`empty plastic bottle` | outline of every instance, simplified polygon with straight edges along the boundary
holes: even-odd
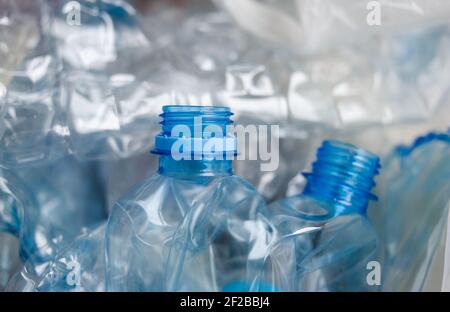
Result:
[[[26,260],[31,257],[37,263],[50,260],[63,245],[70,243],[74,238],[86,231],[86,229],[106,219],[106,210],[102,187],[95,163],[81,163],[72,157],[68,157],[47,166],[16,170],[17,175],[21,178],[28,189],[34,196],[34,203],[32,207],[24,207],[23,216],[20,221],[20,236],[23,242],[20,246],[27,251],[25,256]],[[28,245],[25,249],[24,243]]]
[[[162,133],[156,137],[154,153],[159,155],[159,169],[157,174],[144,181],[116,203],[108,222],[105,236],[106,254],[107,290],[122,291],[222,291],[226,285],[235,280],[242,280],[256,272],[256,268],[261,265],[274,231],[264,216],[265,206],[264,200],[249,183],[233,175],[232,159],[236,151],[235,138],[228,136],[227,128],[232,122],[230,108],[202,106],[164,106],[163,110]]]
[[[1,1],[2,7],[0,19],[5,22],[0,23],[0,44],[3,48],[0,54],[0,162],[3,166],[14,167],[27,164],[50,161],[60,157],[64,152],[64,135],[61,131],[61,125],[60,114],[58,110],[59,78],[60,65],[53,42],[47,32],[49,17],[46,10],[47,7],[43,1],[9,1]]]
[[[105,224],[103,223],[97,227],[89,229],[86,234],[80,236],[67,246],[61,249],[55,257],[42,264],[37,269],[29,260],[25,265],[22,270],[11,279],[6,288],[7,291],[24,291],[28,292],[33,291],[62,291],[66,292],[93,291],[105,291],[105,269],[104,242]]]
[[[252,290],[264,290],[279,291],[358,291],[376,289],[376,285],[371,287],[366,280],[368,263],[377,260],[377,252],[378,240],[377,235],[366,215],[366,211],[369,200],[377,198],[369,192],[375,184],[373,180],[379,169],[379,158],[375,155],[349,144],[333,141],[324,141],[317,153],[317,159],[313,166],[312,173],[304,174],[307,180],[303,193],[274,203],[270,206],[271,220],[278,231],[278,238],[271,248],[265,260],[264,268],[255,280],[249,281]]]
[[[450,132],[433,132],[426,135],[419,137],[410,146],[399,146],[390,153],[383,163],[383,173],[380,177],[379,189],[380,199],[378,207],[371,212],[371,216],[378,231],[381,235],[381,244],[383,249],[382,291],[422,291],[424,286],[440,241],[445,233],[445,225],[447,218],[450,199]]]
[[[28,276],[40,276],[48,270],[49,264],[67,248],[77,236],[88,231],[88,229],[106,219],[106,206],[94,163],[79,163],[74,159],[69,157],[47,166],[16,170],[12,173],[5,169],[1,169],[0,186],[0,234],[14,236],[20,241],[15,251],[10,247],[2,251],[2,256],[19,254],[21,263],[26,266],[19,275]],[[15,265],[14,257],[1,260],[4,265],[8,264]],[[10,272],[11,269],[4,267],[3,272]]]

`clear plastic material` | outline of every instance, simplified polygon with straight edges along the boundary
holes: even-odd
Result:
[[[19,242],[17,238],[10,234],[5,232],[0,232],[0,292],[4,290],[7,285],[13,274],[20,270],[21,262],[19,256]]]
[[[379,35],[388,35],[394,31],[408,30],[414,28],[445,23],[450,11],[450,4],[445,0],[409,0],[375,1],[357,0],[351,1],[343,0],[325,1],[291,0],[280,1],[272,0],[243,0],[238,2],[231,0],[213,0],[221,7],[228,11],[237,23],[244,29],[260,38],[298,50],[310,53],[319,53],[325,49],[339,45],[347,45],[359,41],[366,41],[368,37]]]
[[[12,275],[16,272],[21,264],[19,256],[19,243],[20,211],[23,211],[24,206],[29,206],[30,202],[24,187],[19,178],[7,170],[0,167],[0,291],[4,289]]]
[[[172,104],[189,105],[217,105],[230,107],[235,114],[236,125],[279,125],[279,132],[269,130],[265,135],[275,142],[280,151],[278,168],[273,171],[261,171],[261,158],[248,148],[258,143],[238,141],[238,150],[249,155],[246,161],[235,161],[235,172],[250,182],[270,201],[285,196],[288,181],[309,162],[312,150],[322,139],[331,135],[357,133],[370,127],[431,120],[443,106],[449,106],[449,32],[448,25],[431,22],[421,29],[400,27],[395,31],[386,31],[380,38],[371,36],[363,41],[354,40],[317,54],[299,53],[284,45],[274,45],[250,35],[226,13],[211,8],[180,11],[165,3],[139,15],[127,1],[80,1],[80,25],[71,25],[78,20],[68,20],[69,1],[56,1],[49,15],[46,6],[41,6],[44,18],[19,18],[24,10],[14,11],[11,27],[0,26],[5,30],[4,43],[12,50],[21,50],[14,55],[45,55],[46,62],[37,67],[27,65],[27,61],[5,53],[9,73],[14,68],[28,67],[27,71],[19,70],[23,75],[41,77],[45,92],[45,105],[28,105],[30,92],[17,94],[27,99],[23,106],[6,104],[14,95],[14,84],[3,82],[5,92],[0,92],[0,111],[6,119],[0,119],[0,161],[7,166],[27,165],[50,161],[70,152],[80,159],[123,159],[147,152],[157,131],[156,122],[162,105]],[[32,45],[19,44],[22,40],[10,40],[22,29],[34,29],[35,41],[42,42],[39,49]],[[301,4],[310,8],[301,13],[313,24],[316,1],[306,1]],[[353,16],[351,3],[342,6],[344,16]],[[335,18],[336,6],[328,1],[323,6],[331,8],[329,13]],[[177,19],[179,28],[170,23],[171,17]],[[38,27],[27,25],[35,19]],[[29,116],[34,116],[31,129]],[[315,39],[314,34],[305,41]]]
[[[1,1],[0,43],[2,47],[0,54],[0,161],[4,166],[19,166],[33,163],[49,161],[58,158],[65,150],[64,143],[64,136],[57,132],[62,128],[58,107],[60,63],[53,43],[47,32],[49,18],[47,7],[43,1]]]
[[[273,230],[264,216],[266,207],[263,199],[250,184],[232,174],[231,160],[174,160],[171,154],[164,153],[166,146],[157,141],[155,152],[160,153],[160,166],[158,174],[146,180],[117,202],[109,219],[106,231],[107,290],[120,291],[221,291],[237,280],[245,280],[247,275],[255,274],[256,270],[263,260],[267,247],[271,240]],[[192,125],[196,115],[204,116],[208,125],[215,124],[221,128],[229,122],[229,110],[225,108],[201,107],[166,107],[163,116],[163,134],[174,125],[174,121],[187,126]],[[202,138],[196,136],[194,140]]]
[[[63,85],[61,91],[61,109],[64,114],[69,151],[81,159],[102,159],[123,158],[141,153],[150,149],[152,136],[149,127],[158,120],[157,114],[165,100],[157,86],[146,80],[154,73],[158,71],[157,65],[162,63],[157,47],[145,36],[136,20],[136,13],[132,6],[125,1],[79,1],[79,7],[75,13],[79,14],[79,20],[67,21],[68,16],[66,11],[69,1],[60,1],[54,10],[52,34],[63,63]]]
[[[378,284],[370,284],[367,278],[367,265],[372,261],[378,261],[378,235],[366,215],[368,201],[375,197],[369,192],[374,185],[373,180],[379,169],[379,158],[373,154],[344,143],[327,140],[317,152],[317,160],[314,164],[312,173],[306,175],[307,183],[303,194],[289,197],[270,205],[271,220],[278,232],[278,238],[270,247],[263,269],[255,280],[249,282],[252,290],[267,291],[269,284],[272,291],[378,291]]]
[[[105,274],[104,239],[105,227],[104,224],[95,228],[91,228],[86,234],[80,236],[70,244],[61,249],[59,253],[52,259],[50,259],[36,268],[27,263],[23,269],[10,280],[6,289],[8,291],[24,291],[28,292],[61,291],[69,292],[90,291],[105,291]]]
[[[19,241],[17,255],[20,250],[20,259],[25,265],[25,269],[28,274],[42,274],[47,265],[51,261],[79,235],[86,232],[89,228],[106,219],[106,205],[99,179],[95,174],[96,169],[95,164],[81,164],[72,158],[66,158],[47,166],[15,170],[14,175],[2,169],[0,228],[2,235],[9,234],[15,236]]]
[[[156,121],[158,112],[164,100],[158,88],[143,78],[156,70],[146,67],[142,73],[143,56],[151,55],[155,64],[162,63],[156,59],[153,47],[137,25],[133,8],[126,1],[78,1],[76,8],[73,1],[60,0],[49,6],[43,1],[25,1],[18,4],[14,1],[1,2],[2,12],[5,16],[0,26],[2,49],[0,68],[0,140],[1,147],[0,160],[4,166],[15,167],[49,163],[71,152],[81,159],[118,158],[134,155],[150,148],[150,136],[142,136],[148,125]]]
[[[231,282],[245,279],[246,274],[251,274],[263,260],[267,246],[270,241],[271,230],[268,223],[259,213],[261,209],[265,205],[264,201],[248,183],[235,176],[199,178],[189,181],[177,178],[158,175],[147,180],[143,184],[117,203],[109,220],[106,236],[108,279],[108,290],[121,291],[222,291]]]
[[[423,287],[439,242],[443,236],[448,212],[450,185],[450,134],[436,132],[420,137],[411,145],[398,147],[386,159],[383,164],[384,172],[381,176],[379,190],[380,198],[379,205],[371,213],[376,227],[381,236],[381,241],[384,253],[383,258],[383,269],[382,290],[389,291],[422,291]]]
[[[27,267],[11,281],[9,289],[68,291],[104,290],[113,291],[160,291],[164,290],[215,291],[229,290],[237,282],[250,279],[260,268],[268,247],[275,235],[274,230],[267,218],[265,201],[248,182],[232,174],[232,160],[222,157],[236,152],[236,146],[224,144],[227,150],[214,149],[214,154],[201,152],[194,148],[190,156],[203,156],[198,160],[175,160],[171,151],[176,139],[185,140],[194,147],[197,140],[203,140],[205,145],[209,139],[226,141],[230,139],[224,131],[223,136],[211,137],[208,131],[194,132],[194,136],[172,137],[172,128],[181,125],[191,129],[195,128],[195,117],[201,116],[206,126],[214,125],[225,131],[230,123],[231,111],[226,107],[168,106],[164,108],[162,127],[164,131],[157,137],[154,152],[159,155],[159,169],[157,174],[147,179],[119,200],[114,206],[106,226],[102,225],[85,235],[78,238],[74,243],[60,251],[54,260],[48,260],[40,271],[32,271]]]
[[[352,41],[327,52],[311,55],[299,55],[282,45],[272,46],[261,40],[251,37],[224,12],[207,10],[180,16],[181,27],[169,27],[165,16],[173,11],[164,7],[148,15],[149,23],[139,23],[136,12],[127,1],[78,1],[80,7],[72,8],[73,3],[65,0],[56,1],[50,9],[44,2],[26,0],[19,5],[12,1],[2,2],[6,22],[1,24],[2,42],[9,52],[3,53],[1,62],[0,113],[4,117],[0,122],[1,162],[6,165],[13,166],[50,161],[71,152],[81,159],[123,158],[139,154],[149,149],[156,127],[148,131],[148,125],[154,124],[162,104],[219,105],[229,106],[236,113],[236,122],[240,124],[280,124],[282,165],[276,174],[261,173],[252,177],[241,163],[236,170],[250,180],[269,198],[280,197],[286,181],[293,177],[288,173],[302,170],[304,162],[293,162],[288,145],[296,144],[308,146],[312,131],[325,132],[329,126],[346,130],[376,125],[428,119],[440,105],[448,105],[448,71],[449,32],[447,26],[428,23],[421,29],[407,29],[401,26],[397,32],[388,32],[380,38],[369,38],[362,43]],[[328,9],[316,11],[317,1],[299,1],[305,20],[314,24],[314,11],[337,17],[336,11],[353,17],[354,8],[363,9],[360,4],[342,4],[342,9],[329,1],[322,5]],[[422,1],[414,7],[428,13],[428,6]],[[429,6],[433,13],[438,13],[434,4]]]

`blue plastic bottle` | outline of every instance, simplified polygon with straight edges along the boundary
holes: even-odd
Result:
[[[286,198],[270,205],[271,220],[278,231],[278,238],[271,247],[264,264],[264,268],[256,279],[250,282],[252,290],[291,291],[356,291],[377,289],[377,285],[373,286],[368,285],[366,278],[369,271],[365,269],[369,262],[377,260],[377,251],[378,239],[371,222],[367,219],[366,212],[369,200],[377,198],[369,192],[375,184],[373,180],[379,169],[379,157],[349,144],[336,141],[324,141],[317,153],[317,159],[313,166],[312,173],[304,174],[308,181],[302,194]]]
[[[107,289],[117,291],[220,291],[232,281],[245,279],[248,274],[252,274],[262,262],[273,231],[261,212],[265,210],[264,200],[249,183],[232,174],[232,157],[236,152],[235,137],[228,137],[227,128],[232,122],[230,109],[225,107],[165,106],[163,110],[162,133],[156,137],[154,153],[159,155],[159,169],[157,174],[144,181],[116,203],[108,222],[106,232]],[[182,142],[187,143],[180,150],[175,147]],[[187,157],[179,160],[180,152]],[[214,149],[209,148],[210,144],[216,144]],[[176,133],[181,129],[183,133]]]
[[[438,245],[445,233],[445,226],[448,215],[450,196],[450,131],[446,132],[432,132],[426,135],[418,137],[410,146],[400,146],[393,150],[383,162],[384,173],[380,175],[379,186],[380,200],[377,207],[371,211],[371,218],[381,237],[381,245],[383,252],[382,291],[422,291],[426,282]]]

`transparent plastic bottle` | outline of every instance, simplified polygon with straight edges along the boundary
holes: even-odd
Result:
[[[383,262],[382,291],[422,291],[428,275],[440,241],[445,233],[445,226],[448,215],[450,196],[450,132],[432,132],[417,138],[412,144],[397,147],[387,156],[383,163],[383,173],[380,177],[379,189],[380,199],[378,206],[371,213],[374,224],[381,236],[381,242],[383,249]]]
[[[80,162],[72,157],[66,157],[49,165],[37,167],[20,169],[14,171],[20,178],[30,194],[33,194],[33,205],[24,206],[21,215],[19,228],[21,240],[29,245],[24,256],[25,260],[31,260],[37,264],[52,259],[63,246],[69,243],[79,235],[83,233],[90,227],[107,219],[107,210],[99,173],[95,163]]]
[[[80,236],[70,244],[61,249],[55,257],[40,265],[37,269],[28,261],[19,273],[14,276],[7,285],[6,291],[38,292],[53,291],[65,292],[96,291],[105,291],[105,268],[104,243],[105,223],[95,227],[90,228],[87,233]]]
[[[0,15],[2,22],[0,26],[0,44],[3,48],[0,55],[0,163],[5,166],[15,167],[33,163],[39,163],[53,160],[61,156],[65,152],[64,135],[61,131],[60,113],[58,107],[60,63],[53,42],[47,32],[49,17],[47,7],[43,1],[9,1],[1,1],[2,8]]]
[[[236,151],[235,137],[228,137],[227,126],[232,123],[230,109],[225,107],[191,106],[165,106],[163,110],[162,133],[156,137],[154,153],[159,155],[159,169],[157,174],[144,181],[116,203],[107,224],[105,239],[106,254],[107,290],[118,291],[221,291],[230,281],[245,279],[245,275],[253,275],[262,261],[274,232],[264,215],[265,201],[249,183],[233,175],[232,158]],[[188,157],[181,160],[175,147],[180,141],[187,144],[182,152]],[[216,144],[214,149],[207,148],[210,143]],[[178,130],[183,129],[181,138]]]
[[[80,163],[70,156],[51,165],[10,171],[1,169],[0,200],[1,205],[0,214],[0,232],[6,239],[8,234],[19,240],[15,251],[10,247],[3,250],[5,257],[7,253],[20,255],[20,264],[26,266],[20,275],[25,274],[32,276],[38,276],[47,270],[47,266],[79,235],[88,232],[88,229],[106,219],[106,200],[104,199],[99,177],[95,174],[96,168],[94,163]],[[1,259],[5,263],[16,264],[11,260]]]
[[[375,155],[352,145],[336,141],[324,141],[317,153],[317,159],[313,166],[312,173],[306,173],[307,184],[302,194],[289,197],[274,203],[270,207],[271,221],[278,231],[278,237],[275,243],[271,245],[270,250],[265,260],[264,268],[255,280],[249,282],[253,291],[352,291],[375,290],[378,286],[369,286],[366,281],[367,272],[366,267],[369,262],[377,260],[378,237],[371,223],[366,216],[366,211],[369,200],[377,198],[369,192],[375,184],[373,180],[380,167],[379,158]]]
[[[128,1],[78,1],[60,0],[49,5],[48,1],[19,1],[8,0],[1,2],[0,44],[3,48],[0,54],[0,163],[11,168],[47,164],[69,154],[75,154],[80,160],[122,158],[150,149],[150,136],[145,128],[155,120],[162,104],[162,92],[154,84],[143,81],[156,71],[154,67],[162,63],[153,46],[142,32],[134,17],[136,13]],[[149,66],[142,67],[143,62]]]
[[[151,133],[157,133],[157,127],[150,131],[148,127],[156,124],[157,116],[162,106],[162,91],[154,84],[146,81],[158,70],[158,66],[163,63],[161,57],[151,39],[146,37],[136,19],[137,13],[128,1],[107,1],[103,0],[93,1],[82,0],[76,2],[63,0],[54,9],[52,35],[55,41],[63,64],[61,96],[60,101],[67,139],[69,151],[81,160],[124,158],[148,151],[151,146]]]

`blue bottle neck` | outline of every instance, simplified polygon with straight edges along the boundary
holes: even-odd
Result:
[[[159,154],[159,168],[158,173],[165,176],[194,180],[204,177],[211,177],[228,176],[233,174],[232,161],[236,152],[236,139],[228,134],[228,125],[232,124],[230,109],[226,107],[208,106],[189,106],[169,105],[163,107],[162,119],[161,123],[162,132],[155,137],[155,146],[151,153]]]
[[[160,155],[159,160],[159,166],[158,173],[161,175],[180,179],[195,180],[204,177],[220,177],[233,175],[233,166],[231,160],[208,160],[204,159],[200,160],[175,160],[169,155]]]
[[[324,203],[333,210],[332,216],[354,214],[356,213],[366,215],[369,200],[377,200],[376,196],[371,193],[371,189],[375,186],[374,178],[378,173],[380,166],[378,156],[349,144],[336,141],[325,141],[317,152],[317,159],[314,163],[312,173],[303,173],[308,181],[302,194]]]

